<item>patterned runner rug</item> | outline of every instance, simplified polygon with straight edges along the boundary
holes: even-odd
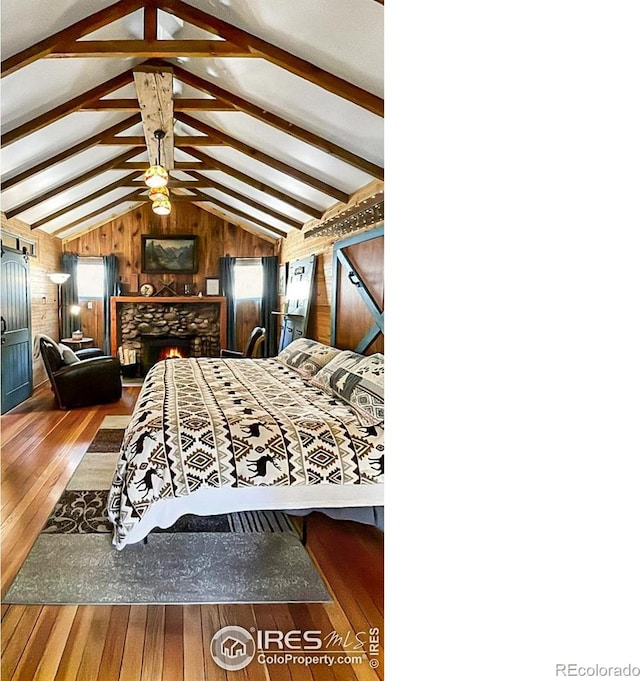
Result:
[[[130,416],[107,416],[46,523],[4,599],[5,603],[36,604],[156,604],[287,602],[330,602],[331,597],[288,517],[280,512],[266,511],[235,513],[204,517],[192,515],[181,517],[172,528],[153,530],[146,545],[141,542],[118,551],[112,544],[112,528],[106,513],[106,501],[122,438]]]

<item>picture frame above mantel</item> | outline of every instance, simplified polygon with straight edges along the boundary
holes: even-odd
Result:
[[[197,251],[198,239],[197,235],[147,235],[141,235],[141,269],[144,274],[195,274],[198,270],[198,264]]]

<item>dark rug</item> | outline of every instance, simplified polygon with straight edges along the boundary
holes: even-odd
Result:
[[[6,603],[35,604],[150,604],[304,602],[331,602],[331,597],[289,518],[278,511],[259,511],[207,516],[185,515],[170,528],[153,530],[146,543],[140,542],[118,551],[111,543],[112,527],[106,512],[106,502],[119,448],[129,416],[107,416],[103,422],[67,487],[62,494],[4,599]]]

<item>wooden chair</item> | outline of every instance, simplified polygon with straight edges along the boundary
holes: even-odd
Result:
[[[257,352],[264,342],[266,335],[266,329],[263,327],[255,327],[252,331],[250,335],[244,351],[243,352],[230,350],[226,349],[222,349],[220,353],[220,357],[225,358],[251,358],[257,356]]]

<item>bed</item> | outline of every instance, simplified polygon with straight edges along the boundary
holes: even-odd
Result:
[[[377,353],[367,356],[301,338],[288,345],[276,358],[252,359],[193,358],[163,360],[148,372],[124,436],[108,499],[108,516],[114,526],[113,543],[118,549],[145,539],[154,527],[167,528],[185,514],[208,515],[251,510],[280,510],[298,515],[321,509],[330,515],[380,524],[384,502],[384,355]]]

